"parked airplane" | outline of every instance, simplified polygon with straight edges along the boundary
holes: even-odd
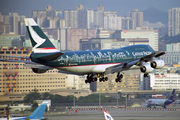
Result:
[[[164,61],[156,58],[166,53],[165,52],[155,51],[148,45],[135,45],[124,47],[117,49],[98,50],[80,51],[72,51],[62,52],[56,49],[34,20],[31,18],[25,18],[25,22],[33,48],[30,57],[20,57],[25,59],[30,58],[32,61],[20,61],[14,60],[0,59],[0,61],[17,62],[24,62],[26,67],[31,67],[33,72],[38,73],[44,73],[49,70],[56,68],[62,72],[73,74],[83,75],[87,74],[87,80],[85,80],[86,83],[90,83],[96,81],[98,77],[100,82],[109,80],[105,75],[110,74],[117,73],[117,78],[114,80],[119,83],[123,77],[122,71],[133,69],[140,69],[140,71],[144,73],[144,77],[147,77],[149,73],[156,69],[160,69],[164,67]],[[8,57],[14,57],[13,55]]]
[[[108,111],[104,111],[105,120],[114,120],[110,114],[109,115]]]
[[[153,108],[157,108],[155,106],[162,106],[162,107],[166,108],[166,106],[176,101],[173,99],[173,98],[175,94],[175,89],[173,89],[172,93],[169,99],[149,99],[147,100],[145,105],[146,107],[150,107],[150,109],[152,105],[153,106],[155,107]]]
[[[43,101],[39,107],[37,108],[36,109],[30,116],[26,117],[9,117],[9,120],[44,120],[44,119],[43,115],[47,106],[48,102],[49,101],[44,100],[46,101]],[[7,118],[0,118],[0,120],[7,120]]]

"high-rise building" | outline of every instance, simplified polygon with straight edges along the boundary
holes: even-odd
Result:
[[[66,27],[67,28],[78,28],[78,10],[64,10],[64,16]]]
[[[54,28],[58,28],[59,26],[59,19],[63,19],[62,11],[58,10],[53,10],[53,9],[49,4],[46,8],[45,6],[45,10],[34,10],[32,13],[32,18],[34,18],[34,19],[40,27],[45,27]]]
[[[79,50],[80,47],[79,43],[81,38],[82,39],[87,38],[87,29],[67,29],[67,50],[73,50],[71,51]]]
[[[104,7],[100,6],[99,7],[98,5],[97,10],[94,11],[94,27],[97,28],[104,28]]]
[[[134,27],[136,30],[136,27],[142,27],[143,25],[143,12],[139,11],[137,10],[139,9],[134,9],[134,11],[130,12],[129,12],[127,16],[133,19],[134,21]]]
[[[122,25],[122,30],[133,30],[134,28],[134,20],[132,18],[126,17],[122,17],[122,22],[120,23],[122,23],[121,27]]]
[[[8,34],[9,33],[11,29],[11,25],[9,24],[5,24],[2,22],[0,22],[0,35],[4,34]]]
[[[117,16],[117,11],[104,11],[104,16]]]
[[[4,22],[4,15],[1,14],[1,11],[0,13],[0,22]]]
[[[180,34],[180,8],[171,8],[173,9],[169,9],[168,14],[168,35],[170,36],[174,36],[178,34]]]
[[[180,51],[180,43],[172,43],[170,44],[166,44],[166,51],[171,52],[169,51],[175,52],[176,51]]]
[[[94,27],[94,11],[90,9],[88,9],[87,12],[87,29],[93,29]]]
[[[87,29],[87,11],[84,9],[80,9],[82,10],[78,10],[78,28],[81,29]]]
[[[121,30],[122,28],[121,24],[123,24],[120,22],[122,21],[120,16],[119,18],[117,15],[107,15],[105,16],[104,17],[104,28],[106,29],[117,30]]]
[[[10,22],[11,26],[11,32],[12,32],[17,35],[18,35],[18,30],[19,32],[18,26],[19,18],[18,13],[9,13]]]
[[[160,60],[161,58],[167,66],[168,65],[176,64],[180,63],[180,51],[167,51],[165,52],[167,53],[162,56],[160,56]]]
[[[81,29],[86,29],[87,27],[87,12],[82,4],[79,4],[76,9],[77,11],[78,9],[78,28]]]

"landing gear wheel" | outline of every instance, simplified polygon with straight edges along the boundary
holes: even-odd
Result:
[[[115,81],[117,82],[121,82],[123,80],[120,78],[116,78]]]
[[[117,76],[118,77],[114,80],[117,82],[121,82],[123,77],[123,74],[118,73]]]
[[[149,75],[150,74],[146,73],[145,72],[144,77],[148,77]]]

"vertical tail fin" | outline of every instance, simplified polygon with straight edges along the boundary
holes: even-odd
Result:
[[[44,33],[34,20],[35,19],[29,18],[25,18],[24,21],[25,19],[25,24],[27,28],[28,33],[30,38],[34,53],[42,53],[57,52],[60,51],[55,48],[55,47]]]
[[[47,106],[47,103],[49,102],[45,101],[29,116],[28,117],[28,118],[33,119],[42,119],[43,117],[43,115]]]
[[[105,120],[114,120],[110,114],[109,115],[108,111],[104,111]]]
[[[169,99],[169,100],[173,100],[175,93],[175,89],[173,89],[173,90]]]

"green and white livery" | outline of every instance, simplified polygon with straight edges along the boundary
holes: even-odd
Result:
[[[164,67],[164,61],[156,58],[166,53],[165,52],[155,51],[148,45],[134,45],[121,48],[117,49],[97,50],[81,51],[72,51],[62,52],[56,49],[49,39],[47,37],[32,18],[25,18],[25,22],[33,48],[33,52],[30,56],[31,61],[25,62],[25,66],[30,67],[36,73],[43,73],[50,69],[57,69],[61,72],[73,74],[83,75],[87,74],[87,80],[84,82],[89,83],[95,81],[99,78],[100,81],[104,81],[108,80],[107,74],[117,73],[117,78],[114,80],[119,83],[124,76],[120,73],[123,71],[133,69],[140,69],[140,71],[144,73],[144,77],[147,77],[149,73],[155,69],[159,69]],[[7,61],[14,62],[14,60],[4,60],[4,59],[0,61]]]

